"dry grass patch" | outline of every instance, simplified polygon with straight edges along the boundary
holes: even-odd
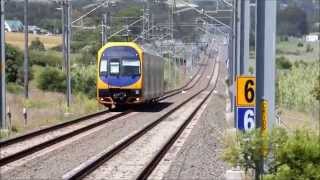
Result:
[[[292,129],[300,129],[303,127],[307,128],[308,129],[312,129],[316,131],[319,129],[319,115],[318,117],[317,113],[307,114],[309,113],[300,112],[292,110],[284,109],[283,108],[279,111],[281,111],[280,118],[282,123],[284,123],[287,128]]]
[[[60,36],[55,36],[39,35],[29,34],[29,45],[30,45],[32,41],[36,40],[36,38],[40,38],[39,39],[45,46],[46,49],[51,48],[59,45],[62,44],[62,37]],[[21,49],[24,49],[24,33],[7,32],[6,31],[5,36],[6,43],[10,44]]]

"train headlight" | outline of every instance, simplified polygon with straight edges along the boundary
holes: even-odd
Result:
[[[140,90],[135,90],[135,94],[138,95],[140,94]]]

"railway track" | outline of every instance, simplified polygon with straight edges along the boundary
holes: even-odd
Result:
[[[202,66],[200,67],[199,67],[197,71],[193,77],[183,86],[177,89],[173,90],[167,91],[164,96],[158,99],[160,101],[173,96],[180,93],[180,92],[189,90],[193,88],[197,84],[198,80],[202,78],[206,67]],[[208,59],[210,59],[207,57],[205,62],[202,64],[204,64],[208,63]],[[193,82],[193,83],[190,87],[189,85]],[[198,75],[199,73],[199,77]]]
[[[202,106],[207,100],[211,95],[216,87],[218,79],[218,76],[217,79],[215,82],[214,86],[201,102],[194,110],[191,114],[182,125],[166,143],[164,146],[156,155],[152,160],[144,169],[139,175],[137,179],[142,179],[140,180],[148,179],[148,178],[152,173],[155,169],[159,163],[167,153],[180,136],[185,129],[196,114]],[[206,90],[209,86],[209,83],[208,86],[207,85]],[[219,72],[218,75],[219,77]]]
[[[206,91],[207,91],[213,78],[217,62],[215,61],[213,70],[210,75],[210,79],[204,88],[196,92],[190,97],[189,97],[173,109],[168,112],[160,117],[155,121],[147,125],[143,128],[120,142],[113,148],[101,153],[97,156],[82,164],[74,170],[69,172],[63,176],[63,179],[81,179],[85,177],[94,171],[109,160],[117,155],[121,152],[129,147],[134,143],[156,127],[170,116],[179,110],[187,104]],[[174,142],[188,124],[193,117],[202,105],[212,93],[216,85],[216,82],[213,88],[209,92],[199,105],[195,108],[191,114],[175,134],[166,144],[163,150],[161,150],[157,156],[152,161],[139,176],[139,178],[143,179],[149,176],[152,171],[156,165],[161,159],[166,152]]]
[[[132,111],[130,109],[124,112],[111,112],[107,110],[102,111],[85,116],[79,118],[74,120],[62,123],[46,128],[35,131],[3,141],[0,141],[0,156],[1,154],[0,163],[0,167],[25,157],[46,148],[70,138],[112,121],[124,116],[129,115]],[[191,80],[186,83],[186,85],[181,88],[165,93],[167,94],[160,100],[163,100],[178,94],[186,88],[190,89],[189,84],[201,77],[195,78],[197,75],[196,73]],[[201,66],[197,72],[198,74],[201,70]],[[197,81],[196,81],[191,88],[195,85]],[[101,116],[109,116],[103,118]]]

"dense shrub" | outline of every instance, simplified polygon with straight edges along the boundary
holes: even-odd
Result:
[[[314,49],[312,48],[310,44],[308,44],[306,48],[306,52],[313,52]]]
[[[297,47],[303,47],[305,45],[301,42],[298,42]]]
[[[318,100],[320,103],[320,75],[318,75],[317,82],[316,80],[315,87],[313,89],[312,93],[316,100]]]
[[[43,43],[41,42],[39,38],[36,38],[33,42],[32,40],[30,47],[29,46],[30,50],[32,50],[45,51],[45,47]]]
[[[276,59],[276,64],[278,69],[291,69],[292,65],[292,63],[287,59],[283,56],[280,57]]]
[[[89,66],[79,66],[72,69],[72,86],[73,92],[78,93],[82,93],[86,95],[91,98],[94,98],[96,95],[96,67],[93,65]]]
[[[37,80],[37,86],[39,89],[51,91],[60,92],[64,92],[66,89],[66,79],[65,75],[60,69],[52,67],[45,67],[40,73]]]
[[[78,94],[79,93],[83,94],[89,97],[90,98],[94,98],[96,95],[96,70],[95,66],[91,65],[93,66],[81,66],[73,67],[71,70],[71,77],[72,93]],[[42,69],[37,78],[37,85],[39,89],[58,92],[62,92],[64,93],[66,89],[66,78],[65,73],[63,73],[60,69],[52,67],[47,67]]]
[[[44,51],[46,52],[40,51],[30,51],[30,65],[48,66],[61,67],[62,61],[62,56],[52,51]]]
[[[96,60],[96,54],[93,54],[93,50],[92,48],[94,47],[90,46],[87,46],[83,48],[80,52],[80,56],[75,60],[78,64],[85,65],[90,65],[95,64]],[[96,52],[97,54],[97,51]]]
[[[311,131],[303,130],[298,130],[289,134],[286,130],[279,128],[275,128],[268,134],[262,134],[259,129],[244,133],[240,133],[229,142],[224,154],[224,159],[234,166],[240,166],[246,170],[246,172],[250,169],[256,170],[262,157],[265,157],[265,161],[269,165],[265,167],[265,175],[263,179],[320,179],[320,150],[319,152],[320,145],[318,141],[319,137]]]
[[[6,74],[6,81],[9,82],[16,82],[21,83],[23,82],[23,78],[22,74],[23,70],[22,68],[23,62],[23,54],[19,49],[15,48],[10,45],[6,44],[6,50],[5,54],[6,58],[6,70],[5,68]]]
[[[250,66],[248,71],[249,71],[250,74],[254,74],[254,67],[252,66]]]
[[[50,49],[50,50],[55,51],[63,52],[62,51],[62,45],[58,45],[56,46],[55,46],[51,48]]]
[[[87,45],[87,42],[83,41],[72,41],[70,46],[71,50],[71,52],[76,53]]]
[[[280,41],[286,42],[290,41],[289,40],[288,36],[280,36]]]

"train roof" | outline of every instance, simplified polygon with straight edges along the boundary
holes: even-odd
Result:
[[[128,46],[144,52],[145,53],[146,53],[161,57],[161,56],[158,52],[158,51],[155,47],[154,45],[150,44],[138,44],[134,42],[109,42],[105,44],[101,49],[104,49],[115,46]]]

